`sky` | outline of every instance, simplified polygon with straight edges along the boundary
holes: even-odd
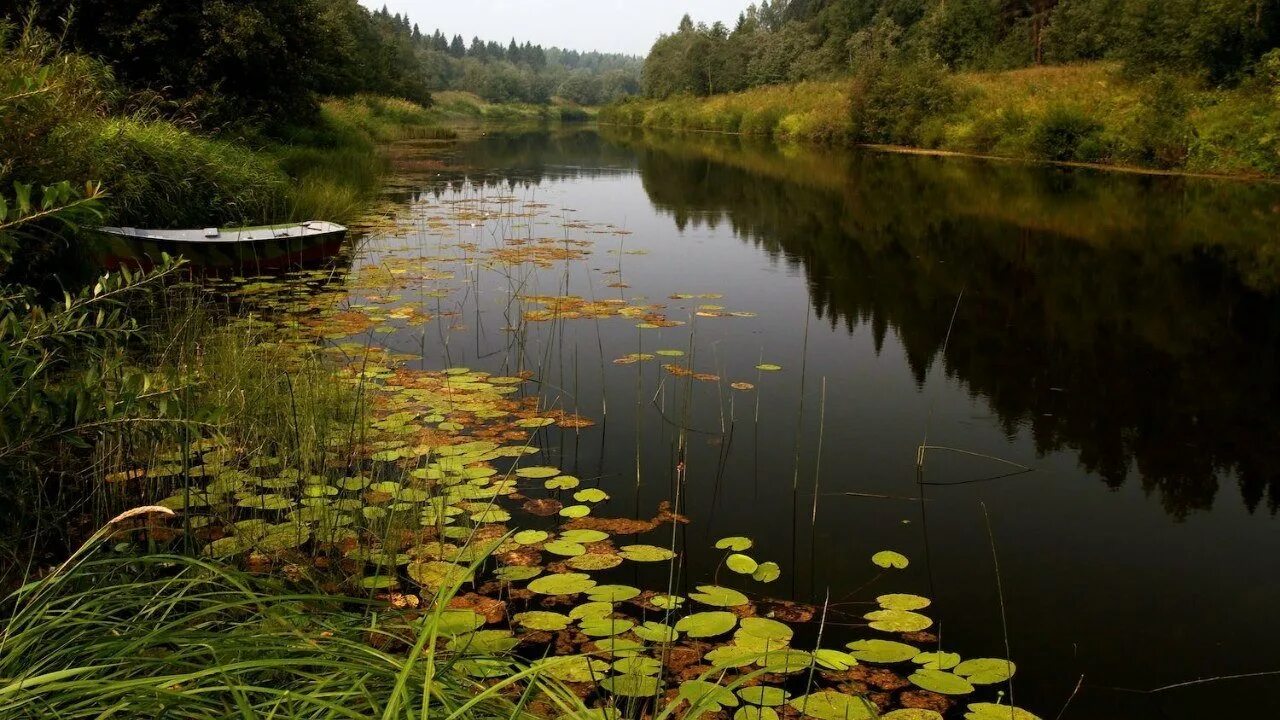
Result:
[[[573,49],[646,55],[660,33],[674,31],[684,13],[689,12],[695,21],[722,21],[731,26],[751,0],[359,0],[370,9],[379,9],[385,4],[391,12],[405,14],[426,33],[438,28],[447,35],[461,34],[469,42],[473,36],[506,42],[515,37],[517,41]]]

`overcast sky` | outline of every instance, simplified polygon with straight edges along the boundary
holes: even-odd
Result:
[[[473,36],[506,42],[515,37],[518,41],[581,50],[595,50],[645,55],[660,33],[674,31],[684,13],[689,12],[695,20],[710,23],[720,20],[730,25],[751,0],[359,0],[366,6],[378,10],[385,4],[392,13],[405,13],[426,33],[438,28],[448,35],[461,34],[469,42]]]

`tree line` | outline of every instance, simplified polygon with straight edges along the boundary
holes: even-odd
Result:
[[[562,50],[513,41],[504,44],[424,33],[405,16],[366,9],[355,0],[120,0],[0,0],[0,21],[16,27],[37,27],[59,39],[65,50],[96,58],[127,91],[152,96],[155,106],[172,116],[187,116],[205,127],[304,122],[318,111],[320,97],[373,93],[430,104],[432,91],[457,89],[474,91],[490,101],[546,102],[557,93],[579,103],[593,104],[639,91],[640,57]]]
[[[1003,70],[1042,64],[1114,59],[1136,72],[1169,71],[1195,76],[1212,85],[1235,84],[1254,73],[1261,59],[1280,44],[1280,3],[1275,0],[772,0],[765,0],[742,11],[735,25],[696,23],[686,14],[675,32],[659,37],[644,64],[643,93],[658,98],[681,94],[706,95],[738,91],[757,86],[842,76],[856,71],[866,57],[882,57],[890,48],[901,57],[936,63],[950,69]]]

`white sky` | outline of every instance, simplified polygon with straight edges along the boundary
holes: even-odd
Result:
[[[730,26],[752,0],[359,0],[367,7],[378,10],[385,4],[391,12],[405,14],[426,33],[438,28],[447,35],[461,34],[469,41],[474,36],[506,43],[514,36],[518,41],[581,50],[595,50],[645,55],[660,32],[674,32],[683,13],[689,12],[696,21],[723,21]]]

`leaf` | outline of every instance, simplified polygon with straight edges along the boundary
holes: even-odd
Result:
[[[615,603],[626,601],[636,597],[640,594],[640,590],[631,586],[621,585],[601,585],[593,588],[588,592],[588,598],[593,601]]]
[[[730,570],[739,574],[749,575],[755,573],[759,566],[754,559],[746,555],[738,553],[730,554],[726,559],[726,565]]]
[[[570,610],[569,615],[572,619],[579,620],[595,617],[606,617],[613,613],[614,609],[612,603],[604,602],[592,601],[578,605]]]
[[[757,370],[768,372],[774,372],[782,370],[781,366],[774,364],[760,364],[756,366]]]
[[[926,669],[921,669],[910,675],[908,680],[919,687],[932,692],[949,695],[961,695],[973,692],[975,687],[966,680],[952,673],[940,670]]]
[[[463,582],[471,578],[471,574],[467,568],[452,563],[432,560],[432,561],[410,563],[406,570],[409,576],[416,582],[423,586],[433,590],[437,590]]]
[[[516,533],[513,537],[514,542],[524,545],[534,545],[545,541],[550,537],[547,532],[540,530],[525,530]]]
[[[495,575],[498,579],[509,582],[524,581],[536,577],[542,573],[542,568],[537,566],[504,566],[495,571]]]
[[[912,611],[922,609],[927,607],[932,603],[929,599],[921,596],[908,594],[888,594],[877,597],[878,604],[884,609]]]
[[[634,621],[628,619],[607,617],[589,617],[582,620],[579,624],[581,632],[591,637],[604,637],[620,635],[631,630],[635,625]]]
[[[645,641],[657,643],[672,643],[679,639],[679,633],[671,626],[655,621],[647,621],[633,628],[633,634]]]
[[[611,497],[602,490],[595,488],[587,488],[574,493],[574,499],[580,502],[587,503],[597,503],[607,500]]]
[[[590,507],[585,505],[575,505],[562,508],[559,512],[559,515],[567,518],[574,519],[583,517],[590,515],[591,511]]]
[[[597,585],[588,575],[580,573],[563,573],[540,577],[529,583],[528,589],[535,593],[549,595],[569,595],[588,591]]]
[[[620,549],[619,555],[625,559],[637,562],[661,562],[673,559],[677,555],[668,549],[650,545],[627,545]]]
[[[872,557],[872,562],[879,567],[887,569],[891,568],[904,569],[908,566],[909,560],[903,555],[897,552],[885,550],[875,553]]]
[[[579,479],[573,476],[561,475],[545,480],[544,485],[547,489],[556,490],[566,490],[576,488],[580,483]]]
[[[515,471],[515,474],[520,477],[532,479],[538,479],[551,478],[559,475],[561,471],[557,468],[542,466],[520,468]]]
[[[665,595],[656,595],[650,598],[649,602],[656,607],[666,610],[672,610],[682,605],[686,601],[682,596]]]
[[[916,632],[927,629],[933,625],[933,621],[926,616],[909,611],[891,610],[880,610],[866,613],[863,617],[870,621],[870,627],[885,632]]]
[[[944,716],[932,710],[917,708],[906,708],[892,711],[882,716],[880,720],[944,720]]]
[[[1042,720],[1037,716],[1026,710],[1012,706],[1001,705],[990,703],[976,703],[968,705],[968,711],[965,715],[966,720]]]
[[[561,539],[584,544],[599,542],[608,539],[609,535],[607,533],[596,530],[584,529],[574,529],[565,531],[560,534]]]
[[[793,699],[789,705],[806,716],[818,720],[872,720],[877,715],[873,705],[863,698],[832,691],[822,691]]]
[[[911,660],[926,669],[945,670],[949,670],[955,667],[960,663],[961,657],[957,653],[943,652],[940,651],[936,652],[925,652],[918,655]]]
[[[769,643],[769,648],[776,649],[789,643],[794,634],[792,628],[784,623],[766,618],[748,617],[740,621],[739,635],[748,635]]]
[[[544,611],[530,611],[514,615],[512,619],[517,623],[532,630],[549,631],[557,631],[565,629],[571,621],[569,617],[559,613]]]
[[[612,669],[619,674],[628,675],[656,675],[662,670],[662,663],[654,658],[638,656],[632,656],[619,659],[612,664]]]
[[[780,720],[777,712],[771,707],[763,707],[751,705],[744,705],[736,710],[732,720]]]
[[[1002,683],[1010,679],[1016,673],[1016,664],[1008,660],[995,658],[975,658],[959,663],[954,669],[955,674],[962,676],[974,684],[982,685]]]
[[[763,651],[751,648],[746,648],[732,643],[732,645],[724,645],[709,652],[703,657],[716,668],[721,669],[740,667],[754,663],[763,657]]]
[[[819,666],[828,669],[842,672],[858,664],[856,658],[849,654],[842,651],[831,649],[818,649],[813,652],[814,659]]]
[[[604,678],[600,683],[601,688],[615,695],[626,697],[648,697],[657,694],[659,687],[659,679],[652,676],[627,674],[629,675],[617,675]]]
[[[737,693],[742,700],[753,705],[775,707],[783,705],[791,694],[783,688],[761,685],[737,689]]]
[[[701,638],[717,636],[729,632],[737,625],[738,618],[731,613],[723,611],[712,611],[691,614],[679,620],[675,626],[676,630],[684,633],[694,638]]]
[[[544,544],[543,548],[546,552],[567,557],[575,557],[583,554],[587,551],[584,546],[578,543],[565,540],[554,540]]]
[[[846,645],[852,655],[859,660],[879,664],[888,664],[904,662],[910,660],[919,654],[919,650],[913,646],[898,642],[876,639],[868,639],[851,642]]]
[[[441,612],[438,618],[429,615],[424,619],[429,623],[434,623],[434,628],[440,635],[454,636],[472,632],[482,627],[486,622],[484,616],[469,609],[449,609]]]
[[[735,552],[743,552],[749,549],[753,546],[753,541],[748,538],[739,536],[732,536],[718,540],[714,546],[718,549],[726,549]]]
[[[488,655],[506,653],[513,649],[520,642],[507,630],[479,630],[472,633],[456,636],[447,643],[447,649],[478,655]]]
[[[752,576],[754,580],[764,583],[770,583],[777,579],[780,575],[780,569],[778,565],[772,561],[768,561],[760,564]]]
[[[615,553],[586,553],[569,559],[566,564],[576,570],[589,571],[599,571],[616,567],[624,561]]]
[[[798,672],[809,668],[814,662],[813,655],[804,651],[786,648],[781,650],[765,652],[755,663],[764,668],[766,672],[784,674]]]
[[[717,712],[723,707],[735,707],[739,705],[739,699],[732,691],[715,683],[695,679],[682,682],[678,691],[679,696],[689,702],[691,708],[695,713],[704,712]]]
[[[540,668],[545,668],[541,670],[553,678],[565,682],[591,682],[601,679],[609,669],[609,664],[604,661],[584,656],[565,656],[551,658],[534,664]]]
[[[704,604],[720,607],[735,607],[749,604],[749,599],[742,593],[736,590],[719,586],[705,585],[696,587],[698,592],[690,593],[690,598]]]

